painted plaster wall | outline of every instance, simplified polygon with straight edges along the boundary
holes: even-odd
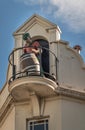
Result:
[[[0,94],[0,109],[5,102],[9,94],[8,87],[8,85],[5,85]]]
[[[5,119],[3,124],[1,125],[0,130],[15,130],[15,108],[14,108],[10,111],[11,112],[7,114],[9,115],[6,115]]]
[[[26,119],[32,117],[32,110],[30,105],[28,104],[30,103],[26,104],[28,103],[24,104],[20,104],[22,105],[18,104],[16,105],[15,108],[16,117],[15,118],[15,130],[26,130]]]
[[[44,105],[42,115],[41,117],[44,118],[44,117],[48,117],[49,123],[49,130],[53,129],[54,130],[72,130],[84,130],[85,128],[85,102],[70,98],[58,97],[54,97],[52,98],[48,98],[44,99]],[[26,123],[27,119],[29,120],[34,119],[38,119],[40,116],[37,115],[37,117],[33,115],[33,113],[32,102],[21,102],[23,103],[17,102],[19,103],[15,103],[14,107],[6,117],[4,123],[0,129],[1,130],[26,130]],[[37,112],[37,109],[36,110]]]
[[[61,100],[57,98],[52,98],[54,99],[47,99],[45,104],[44,117],[45,115],[49,116],[49,130],[62,130],[62,126],[61,117],[62,114],[61,109]]]
[[[58,55],[57,53],[59,61],[58,64],[58,71],[59,83],[60,83],[62,87],[67,87],[71,89],[74,89],[78,91],[84,91],[85,87],[85,66],[83,61],[80,55],[81,54],[79,54],[74,50],[66,45],[62,44],[59,44],[58,47]]]
[[[64,99],[62,101],[62,130],[84,130],[85,128],[85,102],[81,101],[72,100],[71,98],[70,100],[66,99],[68,100]]]
[[[51,100],[47,99],[45,101],[45,106],[43,111],[43,115],[41,116],[42,120],[44,117],[48,117],[49,123],[49,130],[53,129],[55,130],[57,129],[62,130],[61,127],[62,129],[61,122],[62,124],[61,119],[61,113],[62,115],[61,110],[61,100],[60,100],[56,98],[57,99],[49,99]],[[38,116],[34,116],[32,110],[32,104],[28,105],[24,105],[26,104],[22,105],[17,105],[16,108],[16,129],[14,130],[26,130],[26,119],[30,120],[33,119],[39,119],[40,115]]]

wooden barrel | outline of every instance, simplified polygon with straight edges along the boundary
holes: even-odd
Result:
[[[25,53],[27,54],[23,54],[20,58],[20,63],[22,73],[23,72],[27,72],[29,76],[30,75],[40,75],[40,65],[38,60],[34,53]]]

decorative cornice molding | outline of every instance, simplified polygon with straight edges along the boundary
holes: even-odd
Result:
[[[29,28],[29,25],[30,27],[33,23],[37,22],[42,23],[48,25],[52,27],[56,27],[56,28],[61,34],[61,31],[59,27],[60,26],[58,26],[47,19],[43,17],[36,14],[34,14],[34,15],[30,17],[30,18],[25,21],[27,22],[23,22],[25,23],[17,29],[13,34],[14,35],[15,35],[20,32],[25,28]]]
[[[8,110],[11,108],[11,104],[13,103],[13,97],[12,99],[11,95],[9,95],[6,100],[2,107],[1,106],[0,113],[0,123],[1,123]]]
[[[80,92],[75,90],[68,89],[60,87],[57,87],[56,92],[58,95],[70,97],[82,100],[85,100],[85,93],[84,92]]]

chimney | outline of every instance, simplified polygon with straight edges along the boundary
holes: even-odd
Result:
[[[80,54],[80,52],[82,49],[80,45],[76,45],[73,47],[76,52]]]

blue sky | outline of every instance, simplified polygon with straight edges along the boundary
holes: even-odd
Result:
[[[8,64],[8,57],[12,50],[14,46],[14,40],[12,35],[15,30],[20,26],[29,18],[35,13],[42,16],[43,17],[56,24],[59,26],[62,32],[61,37],[62,40],[69,41],[69,46],[73,47],[73,46],[77,44],[81,45],[82,49],[81,54],[85,62],[85,59],[85,18],[85,0],[75,0],[71,1],[67,0],[1,0],[0,3],[0,45],[1,49],[0,54],[0,88],[2,88],[6,80],[6,76]]]

